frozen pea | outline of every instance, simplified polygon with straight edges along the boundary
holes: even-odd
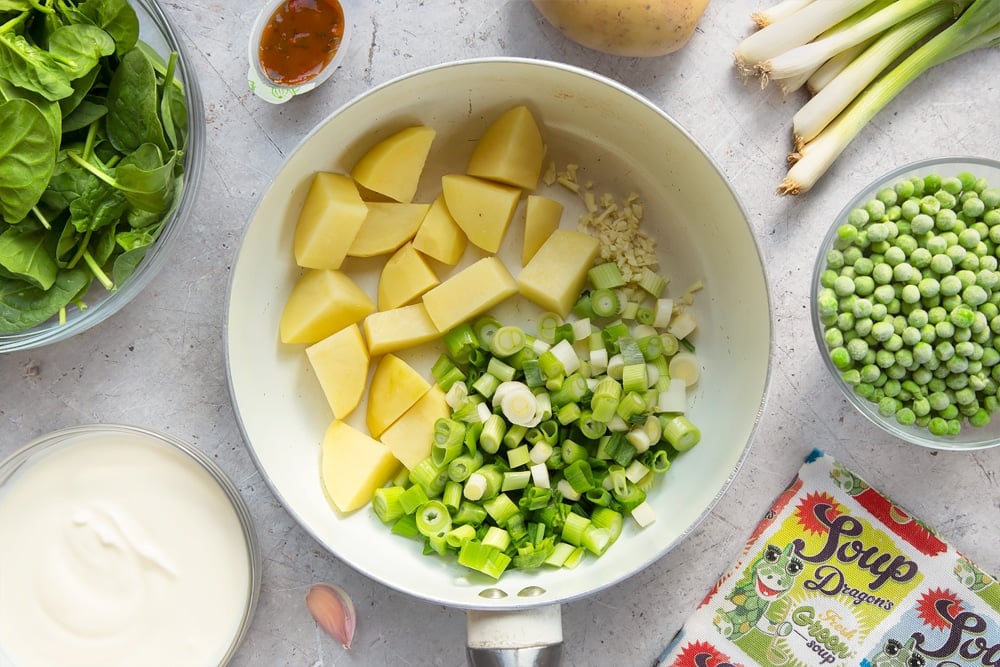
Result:
[[[950,274],[953,269],[953,261],[946,253],[937,253],[932,256],[930,263],[930,269],[940,275]]]
[[[893,277],[896,282],[905,283],[909,282],[913,278],[914,272],[913,266],[904,261],[903,261],[893,266]]]
[[[904,343],[907,347],[912,348],[921,342],[921,334],[919,329],[911,325],[907,325],[900,334],[901,337]]]
[[[914,213],[909,217],[911,233],[916,236],[921,236],[933,230],[935,225],[935,219],[925,213],[921,212],[920,204],[915,200],[910,200],[904,204],[902,208],[905,219],[910,211]]]
[[[841,370],[845,370],[850,368],[852,364],[851,356],[846,347],[836,347],[830,351],[830,358],[835,367]]]
[[[948,312],[961,305],[962,301],[960,293],[950,294],[941,298],[940,305]],[[959,291],[961,290],[960,281],[959,282]]]
[[[915,304],[921,301],[922,296],[917,285],[909,284],[903,287],[901,291],[900,297],[903,302],[909,304]]]
[[[839,270],[844,266],[844,256],[841,250],[835,248],[828,251],[826,259],[826,265],[828,269]]]
[[[947,250],[948,246],[947,239],[940,235],[932,235],[927,238],[925,242],[925,246],[929,252],[935,255],[938,254],[942,254]]]
[[[941,417],[933,417],[928,424],[928,429],[932,435],[939,436],[943,436],[947,435],[948,429],[947,421]]]
[[[862,249],[856,246],[851,246],[842,250],[845,263],[845,265],[852,266],[863,254]]]
[[[855,386],[860,383],[860,373],[858,369],[850,368],[842,372],[841,377],[845,383],[851,386]]]
[[[966,305],[962,305],[952,310],[949,314],[949,320],[956,328],[965,329],[969,329],[972,325],[975,319],[975,311]]]
[[[865,209],[869,215],[869,219],[877,221],[885,219],[885,214],[886,204],[878,199],[871,199],[865,205]]]
[[[996,256],[990,252],[988,252],[980,256],[980,270],[992,271],[996,271],[1000,265]]]
[[[972,336],[971,327],[956,327],[955,331],[952,337],[953,344],[954,343],[971,340]]]
[[[875,302],[887,305],[895,299],[895,290],[893,286],[888,284],[880,284],[873,292],[872,297]]]
[[[949,246],[945,252],[946,255],[955,263],[961,262],[967,254],[967,250],[962,246],[957,244],[957,238],[956,243]]]
[[[889,396],[885,396],[878,402],[878,411],[881,416],[886,417],[891,417],[902,407],[902,403],[896,398]]]
[[[853,225],[844,223],[837,228],[837,236],[840,241],[847,243],[852,243],[857,239],[858,233],[858,228]]]
[[[963,387],[955,392],[955,402],[960,405],[967,405],[971,403],[975,400],[975,391],[968,387]]]
[[[992,188],[987,188],[980,191],[980,197],[983,202],[985,207],[989,209],[995,209],[1000,208],[1000,187],[990,187]]]
[[[935,326],[929,323],[920,328],[921,336],[921,340],[926,343],[934,343],[937,338]]]
[[[854,282],[849,276],[840,275],[834,280],[833,287],[834,292],[839,296],[846,296],[854,293],[854,289],[855,287]]]
[[[954,354],[954,348],[950,341],[942,340],[934,347],[936,358],[945,362],[952,358]]]
[[[991,347],[983,348],[981,362],[984,367],[991,368],[1000,363],[1000,352]]]
[[[945,377],[946,385],[951,389],[956,391],[969,385],[969,376],[963,373],[959,373],[953,372],[947,369],[949,371],[947,376]]]
[[[974,283],[985,290],[993,290],[1000,282],[1000,276],[995,270],[986,270],[980,269],[976,274]],[[982,303],[988,303],[988,299]]]
[[[958,267],[963,270],[970,270],[974,271],[978,270],[980,262],[980,256],[973,252],[968,252],[958,264]]]
[[[916,399],[912,402],[911,407],[916,417],[920,417],[928,415],[931,410],[930,406],[926,398],[921,397]]]
[[[871,276],[867,275],[861,275],[854,278],[855,286],[855,293],[859,296],[866,297],[871,295],[874,291],[875,287],[875,283]]]
[[[972,358],[975,353],[975,344],[970,341],[963,341],[955,344],[955,355],[967,358]]]
[[[928,312],[928,320],[930,324],[935,325],[945,320],[949,312],[942,307],[937,306],[929,309]]]
[[[940,285],[939,281],[931,277],[927,277],[920,280],[917,285],[918,290],[922,298],[936,297],[940,292]]]
[[[909,348],[902,347],[894,352],[895,363],[908,369],[913,369],[915,365],[913,354]]]
[[[898,334],[894,333],[882,343],[885,349],[892,352],[896,352],[903,348],[902,337]]]
[[[977,197],[971,197],[962,203],[962,213],[969,218],[977,218],[983,215],[986,207],[983,201]]]
[[[855,318],[851,312],[841,312],[837,315],[836,322],[836,327],[842,331],[845,332],[851,331],[855,325]]]
[[[957,214],[950,208],[943,208],[934,215],[934,224],[937,229],[943,231],[950,231],[955,229],[957,221]]]
[[[955,272],[955,276],[959,279],[963,287],[964,288],[976,283],[977,278],[975,272],[967,269],[961,269]]]
[[[855,261],[853,265],[856,275],[861,276],[870,276],[874,267],[874,264],[870,258],[862,256]]]
[[[981,239],[979,231],[974,228],[968,228],[959,233],[959,244],[968,250],[973,250],[980,243]]]
[[[852,360],[857,361],[863,360],[869,348],[868,343],[862,338],[856,338],[851,340],[847,343],[846,348],[851,357]]]
[[[895,333],[893,325],[891,321],[884,320],[873,323],[871,334],[877,342],[886,342]]]
[[[839,270],[839,276],[845,277],[853,280],[855,273],[852,265],[846,265]]]
[[[821,272],[820,279],[820,287],[832,289],[834,282],[839,275],[839,272],[833,269],[828,268]]]
[[[832,315],[836,315],[839,307],[838,300],[835,294],[832,290],[827,289],[820,292],[817,297],[817,309],[821,317]]]
[[[887,369],[895,364],[895,355],[890,351],[883,349],[876,350],[875,364],[884,369]]]
[[[852,225],[859,228],[863,227],[868,224],[870,218],[867,210],[860,208],[855,208],[850,211],[847,218],[847,222]]]
[[[824,332],[824,340],[828,348],[828,349],[842,346],[844,342],[843,332],[837,328],[827,328]]]
[[[869,334],[873,325],[873,321],[871,317],[863,317],[861,318],[856,318],[853,330],[858,336],[867,337]]]
[[[871,364],[861,367],[860,372],[861,382],[872,384],[876,382],[882,375],[881,369],[876,365]]]
[[[962,290],[963,286],[961,281],[957,276],[950,274],[942,277],[940,281],[940,294],[943,296],[949,296],[958,294]],[[836,283],[833,289],[837,289]],[[851,286],[853,289],[853,282],[851,282]]]
[[[951,403],[951,399],[945,391],[936,391],[928,394],[928,399],[930,406],[935,412],[939,412],[947,408]]]
[[[917,247],[910,252],[907,258],[910,264],[917,268],[922,269],[929,267],[933,256],[925,247]]]
[[[957,203],[957,199],[956,196],[944,190],[939,190],[934,194],[934,198],[939,202],[941,209],[951,209],[955,207]]]
[[[981,428],[989,424],[991,420],[990,412],[985,409],[981,408],[968,417],[970,425]]]
[[[865,298],[858,298],[853,302],[852,312],[856,319],[870,317],[872,309],[872,304],[870,300]]]
[[[926,195],[920,199],[921,212],[934,217],[939,211],[941,207],[940,201],[932,195]]]
[[[896,412],[896,420],[902,425],[907,426],[911,425],[915,422],[916,416],[911,408],[905,406]]]
[[[976,283],[965,288],[962,293],[963,301],[970,306],[975,307],[980,305],[986,302],[988,298],[988,292]]]
[[[953,195],[959,195],[964,189],[961,179],[956,176],[953,176],[942,179],[941,184],[941,189]]]
[[[908,374],[908,370],[899,365],[894,363],[885,369],[885,373],[891,378],[899,380],[906,378]]]
[[[882,242],[887,240],[889,236],[889,230],[886,224],[879,222],[872,222],[866,229],[868,241],[874,243]]]
[[[905,200],[914,195],[914,186],[912,181],[908,180],[902,180],[895,183],[893,187],[898,197],[898,200]]]
[[[907,324],[911,327],[918,329],[924,326],[928,321],[928,316],[927,311],[921,308],[915,308],[908,313],[907,318]]]
[[[906,261],[906,252],[901,248],[897,246],[892,246],[887,249],[883,256],[883,261],[894,267]]]

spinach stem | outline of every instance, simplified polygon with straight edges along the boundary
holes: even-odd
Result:
[[[115,288],[113,281],[107,276],[97,263],[89,252],[86,249],[83,254],[83,259],[99,282],[109,291],[113,291]]]
[[[39,209],[37,205],[34,205],[31,210],[39,221],[46,230],[51,230],[52,228],[50,223],[46,217]]]
[[[67,151],[67,155],[74,161],[88,171],[112,187],[117,187],[117,182],[115,179],[93,165],[88,161],[79,156],[75,151]]]
[[[83,240],[79,245],[76,252],[67,265],[67,269],[73,269],[78,263],[87,249],[92,232],[90,229],[85,234]]]

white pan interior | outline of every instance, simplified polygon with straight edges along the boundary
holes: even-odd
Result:
[[[264,477],[291,515],[330,552],[363,573],[395,589],[438,603],[469,609],[508,609],[567,601],[610,585],[651,564],[691,532],[725,491],[746,456],[765,397],[770,368],[771,320],[766,283],[759,252],[739,202],[716,167],[686,132],[655,106],[617,83],[571,66],[507,58],[466,61],[429,68],[380,86],[332,114],[302,142],[276,176],[249,223],[232,274],[228,303],[226,349],[230,389],[245,440]],[[394,536],[365,508],[347,516],[338,515],[323,496],[318,477],[319,442],[332,417],[300,346],[283,346],[278,339],[278,323],[285,300],[299,273],[292,258],[291,241],[296,218],[312,176],[318,170],[346,172],[372,143],[406,126],[422,122],[438,131],[417,199],[428,202],[437,194],[440,174],[463,170],[473,145],[487,124],[507,107],[527,103],[543,126],[550,156],[560,168],[573,161],[581,166],[581,181],[593,180],[597,192],[639,193],[645,206],[644,227],[658,239],[662,271],[671,278],[669,293],[678,297],[693,281],[704,280],[705,288],[694,299],[699,328],[695,339],[704,370],[688,413],[703,433],[701,444],[679,458],[649,496],[659,518],[641,531],[630,522],[618,542],[600,559],[589,558],[576,569],[548,569],[532,573],[509,572],[496,582],[441,559],[423,556],[419,543]],[[352,260],[343,268],[362,275],[361,284],[373,291],[381,260]],[[501,252],[514,273],[519,265],[521,211]],[[563,225],[573,227],[582,203],[557,186],[539,190],[567,203]],[[426,370],[440,348],[430,345],[398,355]],[[502,315],[526,322],[535,310],[516,301],[506,305]],[[462,264],[477,257],[471,249]]]

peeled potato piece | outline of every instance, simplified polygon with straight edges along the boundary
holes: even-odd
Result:
[[[517,276],[516,282],[521,294],[547,310],[557,313],[563,317],[567,316],[580,294],[586,279],[587,270],[591,267],[600,250],[600,243],[594,236],[575,230],[557,229],[549,237],[530,261]]]
[[[338,270],[310,269],[305,272],[293,287],[285,304],[279,324],[280,339],[285,343],[316,343],[335,332],[361,320],[375,309],[375,305],[366,293],[346,274]]]
[[[458,225],[464,232],[470,242],[489,253],[496,253],[502,242],[518,204],[521,194],[521,189],[471,176],[458,174],[449,174],[442,177],[442,189],[447,208]]]
[[[517,284],[501,260],[493,255],[479,260],[451,276],[439,285],[424,294],[422,300],[430,318],[439,331],[446,332],[462,322],[484,312],[518,292]]]
[[[358,324],[351,325],[306,348],[307,357],[336,419],[345,419],[359,404],[366,388],[369,366],[369,351]]]
[[[522,253],[522,266],[526,266],[538,250],[549,237],[559,226],[564,206],[559,202],[541,195],[528,195],[526,203],[525,218],[525,230]]]
[[[346,252],[351,257],[370,257],[394,252],[414,236],[429,208],[429,204],[418,203],[369,202],[367,216]]]
[[[376,488],[383,486],[400,470],[400,463],[387,446],[364,433],[339,420],[335,420],[328,428],[321,443],[320,454],[321,483],[325,496],[340,512],[348,513],[368,504]]]
[[[377,438],[394,422],[423,396],[431,387],[430,383],[418,372],[403,360],[394,354],[386,354],[379,361],[375,369],[370,386],[367,406],[366,423],[371,436]]]
[[[467,237],[451,215],[447,208],[443,195],[439,195],[432,204],[413,239],[413,244],[416,249],[427,256],[448,265],[454,265],[459,261],[467,246]]]
[[[377,298],[379,310],[388,310],[410,303],[428,290],[440,283],[439,279],[424,257],[414,247],[412,243],[406,243],[387,260],[380,274]]]
[[[349,247],[367,215],[368,208],[361,198],[354,182],[346,176],[334,173],[320,172],[314,176],[296,224],[293,246],[295,260],[301,267],[323,269],[339,269],[346,255]]]
[[[467,174],[530,190],[536,187],[541,172],[545,149],[542,136],[534,117],[526,106],[520,105],[507,110],[487,128],[477,143],[466,169]]]
[[[360,184],[367,189],[403,203],[412,202],[418,187],[419,180],[436,133],[434,129],[424,126],[412,126],[404,129],[379,142],[358,160],[351,172],[352,177]]]

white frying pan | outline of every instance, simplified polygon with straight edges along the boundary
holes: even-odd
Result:
[[[525,59],[491,58],[445,64],[418,71],[377,87],[330,115],[298,146],[262,198],[247,229],[232,274],[228,303],[226,350],[230,390],[248,448],[274,493],[298,522],[336,557],[391,588],[434,602],[468,610],[471,664],[559,664],[561,637],[559,604],[604,589],[650,565],[692,532],[726,490],[747,455],[769,383],[771,329],[769,298],[759,251],[741,205],[719,170],[689,135],[656,106],[616,82],[571,66]],[[644,227],[659,240],[662,271],[671,277],[670,294],[679,296],[694,281],[703,280],[706,288],[696,295],[697,347],[704,371],[692,399],[689,416],[702,428],[702,443],[678,459],[649,497],[659,514],[656,522],[641,531],[631,524],[607,553],[571,569],[505,573],[498,583],[468,572],[454,563],[421,555],[420,544],[390,534],[367,507],[348,516],[338,515],[323,496],[318,473],[319,442],[332,417],[300,346],[284,346],[278,340],[278,322],[286,298],[299,273],[292,259],[291,242],[297,215],[313,174],[319,170],[346,172],[370,145],[407,125],[422,123],[436,128],[437,134],[417,200],[432,201],[443,173],[463,170],[476,138],[499,113],[520,102],[528,105],[542,124],[550,156],[560,168],[571,162],[580,164],[581,181],[592,180],[599,191],[640,194],[645,206]],[[369,291],[375,288],[380,260],[354,261],[346,266]],[[516,274],[521,239],[517,217],[501,253]],[[565,200],[564,226],[573,226],[582,204],[555,186],[544,193]],[[440,350],[430,345],[399,355],[424,371]],[[502,317],[530,320],[533,310],[517,300],[505,305]]]

